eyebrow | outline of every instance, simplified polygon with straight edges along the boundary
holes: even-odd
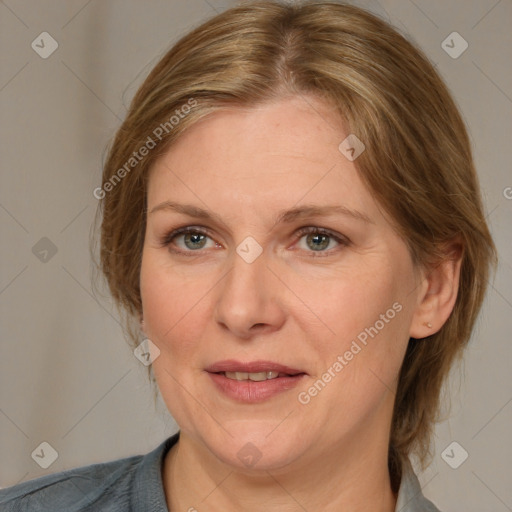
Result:
[[[342,205],[329,205],[325,206],[311,205],[306,205],[293,208],[279,212],[275,218],[272,228],[281,223],[290,223],[303,218],[319,216],[327,216],[335,214],[347,216],[365,223],[374,224],[374,222],[365,214],[356,210],[350,209]],[[173,211],[199,219],[210,220],[216,221],[220,224],[226,225],[217,214],[208,212],[208,211],[196,206],[177,203],[170,201],[164,201],[151,209],[149,213],[152,214],[158,211]]]

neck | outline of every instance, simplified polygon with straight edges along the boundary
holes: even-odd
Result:
[[[387,442],[375,435],[367,437],[367,442],[344,442],[337,446],[330,446],[323,454],[316,451],[314,460],[306,454],[294,464],[275,470],[246,471],[227,465],[216,457],[204,446],[182,432],[179,441],[167,454],[164,465],[163,478],[169,512],[185,511],[260,511],[263,503],[266,511],[275,511],[321,510],[325,512],[348,510],[355,512],[370,510],[377,512],[394,512],[397,498],[392,492],[387,460]]]

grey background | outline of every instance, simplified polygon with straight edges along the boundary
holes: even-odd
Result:
[[[160,399],[155,410],[144,368],[126,344],[110,301],[92,295],[89,238],[97,203],[91,191],[98,186],[105,147],[124,115],[133,94],[149,70],[177,38],[215,13],[236,3],[226,0],[149,1],[89,0],[46,1],[8,0],[0,2],[0,148],[1,160],[0,217],[1,243],[0,302],[2,325],[0,356],[0,488],[73,467],[147,452],[178,429]],[[500,253],[500,266],[489,292],[463,366],[454,370],[449,386],[453,410],[437,428],[433,464],[419,477],[425,493],[444,512],[459,510],[472,512],[512,510],[511,464],[512,384],[510,377],[512,310],[512,247],[511,243],[512,197],[511,149],[512,113],[511,33],[512,1],[381,0],[361,3],[390,21],[425,51],[451,88],[468,125],[485,200],[487,216]],[[455,30],[470,44],[467,50],[455,60],[446,53],[440,44]],[[45,30],[60,45],[52,55],[43,60],[30,45]],[[443,450],[455,440],[470,456],[455,470],[442,459]],[[44,440],[58,452],[58,459],[45,470],[30,457]],[[457,446],[450,454],[455,462],[463,452]]]

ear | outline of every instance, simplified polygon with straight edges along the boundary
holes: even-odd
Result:
[[[431,335],[439,331],[448,319],[454,307],[457,298],[463,252],[462,245],[457,240],[446,246],[445,257],[436,265],[422,270],[422,280],[418,297],[418,303],[412,319],[409,336],[413,338],[420,339]]]

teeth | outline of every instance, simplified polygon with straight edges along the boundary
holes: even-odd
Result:
[[[240,381],[246,380],[257,381],[262,381],[277,378],[280,372],[272,371],[268,371],[266,372],[249,373],[247,372],[224,372],[225,376],[228,378]]]

